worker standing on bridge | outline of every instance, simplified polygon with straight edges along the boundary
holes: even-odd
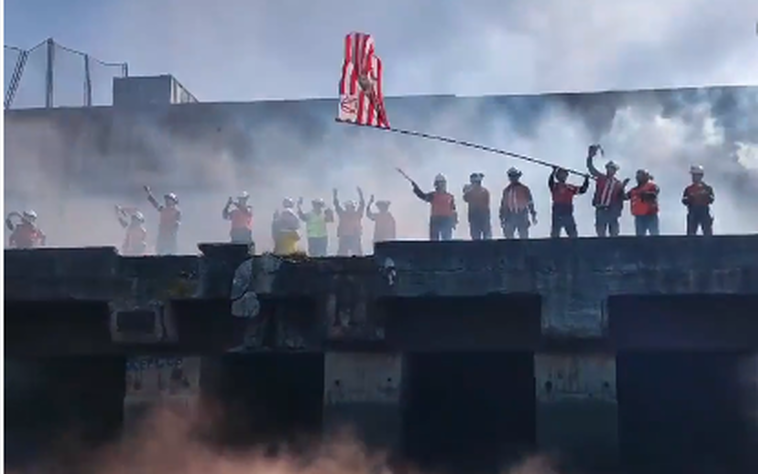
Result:
[[[597,181],[592,203],[595,208],[595,227],[597,237],[618,236],[620,231],[619,219],[623,211],[624,193],[625,187],[629,180],[619,181],[615,176],[619,168],[615,162],[609,160],[605,166],[605,173],[601,173],[594,165],[593,160],[598,151],[601,150],[600,145],[590,145],[588,151],[586,165],[590,173]]]
[[[252,206],[248,204],[249,194],[243,191],[237,198],[235,202],[230,196],[222,212],[222,219],[231,221],[230,237],[231,243],[248,244],[252,243],[252,235],[253,213]]]
[[[703,181],[704,173],[703,167],[698,165],[693,165],[690,169],[692,183],[684,189],[682,203],[687,207],[688,211],[686,225],[686,231],[687,235],[696,235],[699,227],[702,231],[702,235],[711,236],[713,232],[713,219],[710,209],[710,205],[714,203],[715,197],[714,192],[712,187]]]
[[[28,210],[21,213],[15,212],[9,213],[5,220],[6,227],[11,233],[9,240],[9,247],[19,249],[30,249],[45,245],[46,237],[36,224],[37,218],[36,212],[32,210]],[[18,223],[13,222],[14,217],[19,219]]]
[[[438,174],[434,180],[434,191],[426,193],[422,191],[416,183],[412,181],[413,191],[418,198],[431,204],[431,212],[429,224],[430,240],[435,241],[452,239],[453,231],[458,223],[458,217],[455,203],[454,196],[447,191],[447,181],[444,175]]]
[[[338,236],[338,250],[337,254],[340,256],[362,256],[362,219],[365,213],[366,205],[362,188],[356,187],[359,198],[358,205],[353,201],[348,201],[344,203],[344,208],[340,203],[337,189],[333,189],[333,203],[338,219],[337,238]]]
[[[181,212],[178,206],[178,197],[173,193],[168,193],[164,195],[164,203],[160,204],[153,195],[149,186],[144,186],[148,201],[159,213],[160,217],[158,231],[156,246],[156,253],[159,255],[171,255],[177,252],[178,231],[181,223]]]
[[[126,208],[116,205],[115,208],[117,219],[126,232],[123,244],[121,250],[122,255],[127,256],[142,256],[146,253],[147,247],[147,232],[144,225],[145,219],[143,214],[134,208]]]
[[[300,239],[299,231],[300,223],[294,209],[294,201],[289,198],[285,198],[282,203],[282,210],[274,213],[272,224],[272,235],[274,242],[274,254],[279,255],[290,255],[298,252],[298,248],[297,243]]]
[[[578,237],[578,233],[575,219],[573,213],[573,200],[576,195],[580,195],[587,192],[589,185],[589,175],[585,175],[583,184],[579,186],[567,183],[568,171],[562,168],[554,167],[548,179],[548,187],[552,196],[552,218],[550,234],[551,238],[559,238],[562,228],[570,239]]]
[[[371,195],[366,209],[366,214],[368,219],[374,222],[373,244],[384,241],[391,241],[396,239],[396,221],[389,209],[391,203],[387,200],[382,200],[376,201],[376,206],[379,211],[375,213],[371,210],[374,203],[374,195]]]
[[[537,225],[537,213],[534,206],[532,195],[529,187],[520,182],[521,171],[515,168],[510,168],[507,173],[508,178],[510,182],[503,190],[499,212],[499,216],[503,233],[505,239],[512,239],[517,232],[520,239],[529,239],[530,216],[532,225]]]
[[[659,214],[658,196],[660,191],[658,186],[653,182],[653,178],[647,170],[641,169],[636,172],[636,177],[637,185],[625,194],[625,198],[630,200],[631,204],[631,212],[635,220],[635,235],[642,236],[648,235],[655,236],[659,235]]]
[[[312,257],[323,257],[327,256],[328,242],[328,224],[333,223],[334,219],[333,212],[329,209],[325,209],[325,204],[323,199],[315,199],[311,201],[312,207],[311,211],[304,213],[302,210],[303,197],[298,199],[297,208],[297,216],[305,223],[306,229],[308,249],[308,255]]]
[[[484,173],[472,173],[470,176],[470,183],[464,186],[463,191],[463,200],[468,203],[468,217],[471,240],[489,240],[492,236],[491,224],[490,195],[489,190],[482,185]]]

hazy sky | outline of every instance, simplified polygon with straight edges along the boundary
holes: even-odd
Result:
[[[334,97],[341,58],[341,44],[344,34],[355,29],[373,34],[386,67],[385,85],[388,94],[431,93],[479,94],[659,87],[678,85],[758,84],[758,3],[754,0],[539,0],[313,0],[5,0],[6,43],[27,48],[50,36],[60,43],[110,62],[127,61],[133,75],[172,73],[202,101],[241,101],[264,98]]]

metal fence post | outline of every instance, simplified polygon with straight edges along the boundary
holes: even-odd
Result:
[[[54,73],[53,69],[54,65],[55,44],[52,38],[48,38],[46,42],[46,57],[47,61],[46,70],[46,100],[45,104],[46,108],[52,108],[54,105]]]
[[[85,54],[84,57],[85,77],[84,90],[85,97],[84,98],[84,104],[86,108],[92,106],[92,86],[91,79],[90,62],[90,58],[88,54]]]

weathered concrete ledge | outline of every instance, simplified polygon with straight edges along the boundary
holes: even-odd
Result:
[[[126,393],[125,407],[140,406],[162,397],[161,380],[184,387],[176,402],[191,406],[203,386],[223,371],[222,353],[323,353],[320,393],[324,433],[349,422],[370,443],[394,449],[405,445],[407,410],[408,394],[430,374],[422,355],[479,353],[487,355],[461,374],[470,379],[487,358],[507,357],[508,363],[492,363],[478,383],[493,384],[505,379],[499,411],[505,425],[520,416],[533,427],[535,447],[569,454],[581,464],[600,468],[614,465],[619,460],[619,432],[639,415],[622,415],[618,392],[625,386],[640,386],[653,366],[634,372],[627,361],[647,352],[731,354],[722,372],[740,374],[732,399],[753,400],[758,386],[752,369],[758,350],[758,236],[722,236],[710,238],[677,237],[469,242],[396,242],[379,245],[373,257],[312,259],[251,256],[245,246],[201,243],[199,256],[123,258],[112,248],[52,249],[6,252],[6,351],[11,357],[115,354],[128,358],[127,385],[154,379],[154,392]],[[162,375],[144,375],[142,355],[175,356]],[[448,368],[442,369],[441,390],[453,390],[469,381],[446,381]],[[703,411],[730,413],[754,408],[726,404]],[[720,392],[727,389],[703,386],[697,390]]]
[[[609,325],[608,307],[625,296],[643,297],[701,295],[758,295],[758,236],[720,236],[707,239],[679,237],[467,242],[395,242],[378,245],[375,256],[362,258],[288,259],[269,255],[250,257],[245,246],[218,244],[200,244],[201,256],[121,258],[113,248],[6,250],[5,300],[12,304],[25,302],[106,303],[112,316],[150,312],[169,316],[164,341],[181,344],[180,330],[182,315],[208,325],[227,321],[227,329],[247,327],[237,320],[274,320],[284,334],[274,342],[282,348],[320,350],[326,340],[338,340],[359,343],[385,341],[385,331],[392,328],[403,345],[412,344],[406,335],[413,333],[413,317],[396,316],[412,309],[418,319],[434,309],[417,303],[434,299],[492,297],[491,306],[503,306],[503,317],[494,316],[477,331],[484,335],[493,330],[521,334],[518,340],[534,349],[540,340],[616,340],[613,324]],[[756,343],[744,317],[737,325],[743,340],[731,342],[754,347]],[[539,313],[529,315],[526,301],[539,302]],[[539,330],[525,328],[538,320]],[[157,342],[149,337],[131,342]],[[202,308],[215,314],[197,315]]]

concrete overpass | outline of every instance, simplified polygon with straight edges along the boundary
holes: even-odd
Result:
[[[256,426],[229,432],[240,443],[285,437],[296,432],[327,433],[348,423],[368,445],[386,447],[425,466],[453,466],[492,469],[527,452],[560,452],[574,464],[589,468],[709,466],[713,463],[741,469],[758,466],[754,447],[758,437],[758,236],[720,236],[706,239],[677,237],[466,242],[393,242],[379,245],[371,258],[291,259],[251,254],[245,246],[200,243],[198,256],[124,258],[112,248],[5,250],[5,297],[7,432],[22,444],[39,443],[40,426],[17,420],[40,393],[53,393],[70,401],[56,421],[88,427],[94,438],[105,439],[157,400],[194,404],[202,393],[246,407],[243,415],[256,419]],[[35,374],[36,385],[24,382]]]

